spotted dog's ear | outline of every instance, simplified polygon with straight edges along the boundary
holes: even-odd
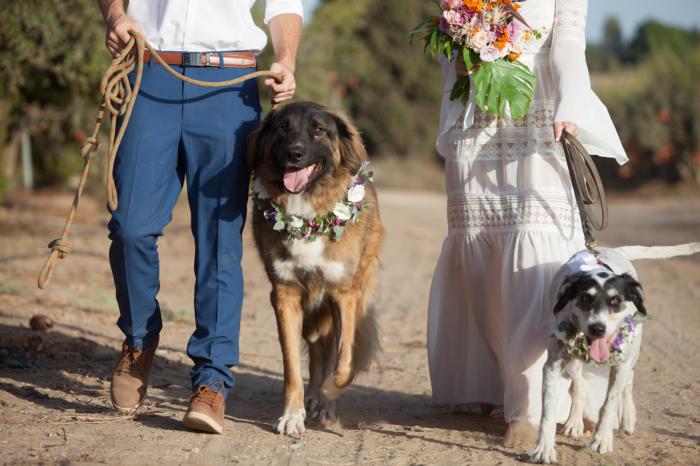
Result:
[[[350,173],[354,175],[360,170],[363,161],[367,159],[367,154],[359,132],[351,121],[345,116],[333,112],[329,112],[333,117],[335,121],[338,134],[341,163]]]
[[[566,305],[569,302],[576,297],[576,287],[574,286],[579,280],[587,275],[585,272],[577,272],[566,279],[561,285],[557,301],[554,307],[554,314],[556,314],[562,310]]]
[[[641,314],[646,315],[647,311],[644,304],[644,298],[641,284],[630,275],[628,274],[623,274],[619,277],[624,280],[624,293],[625,299],[634,303],[637,309]]]

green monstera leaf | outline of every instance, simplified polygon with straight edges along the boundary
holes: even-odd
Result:
[[[483,110],[500,117],[505,116],[506,102],[510,108],[510,114],[513,119],[521,119],[526,115],[534,95],[534,91],[537,79],[527,66],[518,61],[511,61],[501,59],[491,62],[481,62],[479,67],[472,77],[476,90],[476,104]]]

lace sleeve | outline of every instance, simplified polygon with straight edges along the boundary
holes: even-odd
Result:
[[[555,0],[556,4],[555,17],[552,34],[551,63],[557,85],[557,101],[554,121],[569,121],[578,125],[580,132],[579,139],[590,152],[600,156],[616,158],[619,163],[627,162],[627,158],[614,125],[605,106],[593,92],[585,56],[586,40],[585,35],[588,0]]]

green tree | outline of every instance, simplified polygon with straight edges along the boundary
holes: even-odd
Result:
[[[33,154],[39,183],[50,183],[64,180],[81,163],[77,151],[80,134],[73,133],[76,129],[86,127],[93,119],[97,101],[97,90],[101,74],[108,63],[109,57],[103,45],[104,30],[99,12],[94,0],[23,0],[3,3],[0,13],[0,177],[5,188],[13,176],[7,169],[16,150],[19,127],[23,121],[28,125],[33,145]]]
[[[442,95],[440,65],[423,52],[422,44],[410,45],[404,35],[421,19],[438,11],[433,3],[421,0],[384,0],[380,2],[369,0],[357,0],[350,2],[338,0],[326,0],[317,10],[312,21],[305,31],[299,58],[297,77],[300,98],[310,99],[347,112],[354,120],[363,133],[368,148],[373,155],[389,155],[431,157],[434,153],[434,143],[438,124],[440,100]]]

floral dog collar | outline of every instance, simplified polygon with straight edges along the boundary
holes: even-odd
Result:
[[[304,239],[308,241],[313,241],[319,236],[326,236],[335,241],[341,240],[347,222],[355,223],[359,218],[361,211],[366,207],[365,198],[365,183],[373,181],[373,172],[368,169],[369,162],[365,161],[356,175],[353,176],[346,195],[342,201],[337,203],[332,211],[312,219],[307,219],[286,213],[271,200],[257,179],[254,180],[253,191],[254,205],[259,209],[263,209],[263,217],[273,224],[272,229],[276,231],[283,231],[287,233],[289,240],[295,240]]]

